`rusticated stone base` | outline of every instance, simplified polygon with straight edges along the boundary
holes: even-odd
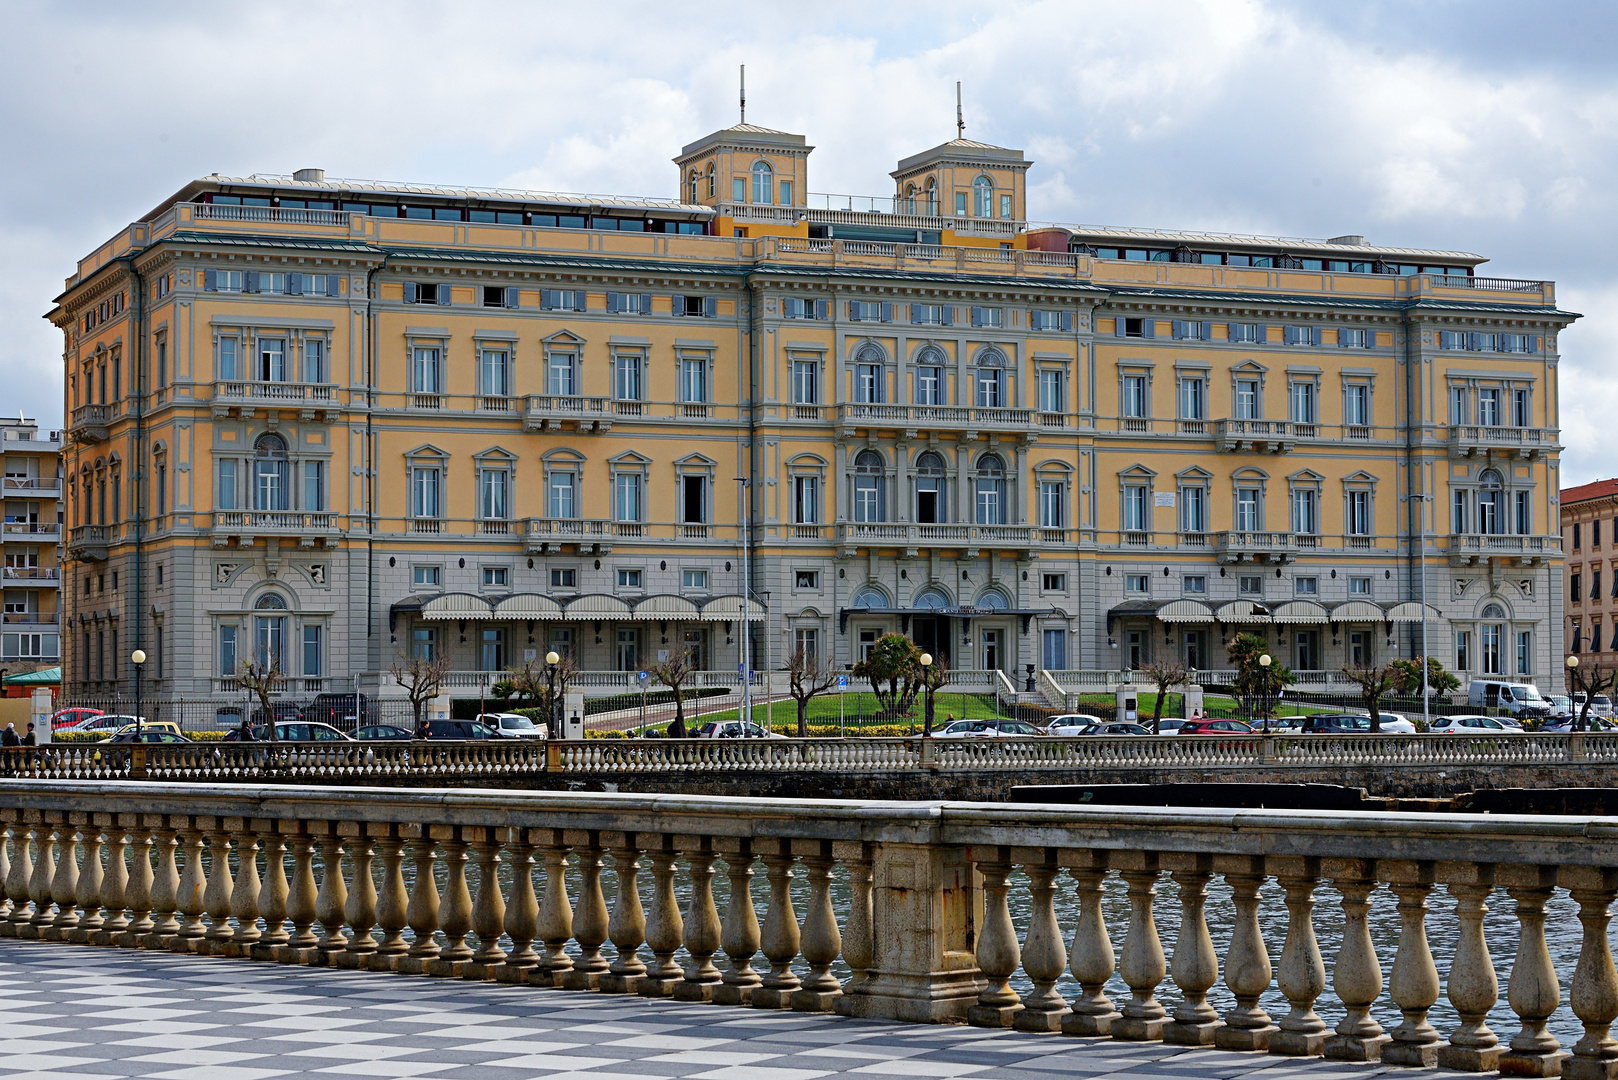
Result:
[[[1319,1056],[1322,1052],[1327,1038],[1326,1032],[1308,1033],[1281,1030],[1270,1037],[1267,1049],[1270,1054],[1299,1057]]]
[[[790,1006],[794,1011],[818,1013],[834,1013],[837,1000],[843,996],[841,990],[819,991],[800,989],[790,995]]]
[[[1580,1056],[1576,1053],[1562,1063],[1561,1076],[1566,1080],[1618,1080],[1618,1059],[1600,1059]]]
[[[180,935],[176,935],[165,944],[168,951],[183,954],[197,954],[206,955],[205,949],[208,943],[202,937],[188,937]]]
[[[133,947],[141,950],[162,951],[169,951],[172,942],[177,939],[177,935],[171,934],[164,935],[154,932],[138,935]]]
[[[504,962],[490,963],[473,960],[467,961],[460,974],[460,978],[476,981],[495,981],[499,970],[504,967]]]
[[[359,966],[362,970],[375,971],[393,971],[397,969],[398,962],[404,958],[404,953],[393,953],[385,954],[377,952],[358,955]]]
[[[1064,1035],[1084,1037],[1109,1035],[1113,1025],[1121,1019],[1121,1014],[1115,1012],[1100,1014],[1089,1014],[1069,1013],[1062,1020],[1061,1031]]]
[[[274,962],[287,965],[306,966],[321,966],[324,959],[319,949],[313,946],[305,947],[280,946],[275,948]]]
[[[16,935],[19,939],[28,940],[40,940],[42,927],[29,923],[17,925]]]
[[[80,944],[89,944],[91,938],[95,931],[77,927],[65,931],[64,939],[67,943]]]
[[[639,986],[645,976],[636,974],[623,975],[609,972],[602,975],[598,988],[601,993],[612,994],[637,994]],[[747,1002],[738,1002],[744,1004]]]
[[[685,980],[677,981],[672,987],[670,995],[675,1001],[705,1003],[712,1002],[715,988],[720,984],[716,982],[701,983]]]
[[[1216,1033],[1214,1045],[1220,1048],[1249,1051],[1267,1051],[1271,1040],[1279,1031],[1278,1026],[1272,1025],[1256,1028],[1237,1028],[1227,1024]]]
[[[276,962],[278,958],[278,951],[287,947],[283,944],[254,943],[250,947],[247,955],[251,960],[267,962]]]
[[[1162,1028],[1162,1040],[1166,1043],[1174,1045],[1199,1046],[1214,1045],[1216,1032],[1225,1025],[1221,1021],[1215,1020],[1198,1023],[1184,1023],[1177,1021],[1171,1021]]]
[[[1499,1045],[1487,1048],[1464,1047],[1445,1045],[1438,1050],[1436,1062],[1442,1068],[1460,1071],[1477,1072],[1491,1072],[1498,1069],[1499,1060],[1505,1048]]]
[[[1502,1075],[1548,1078],[1561,1076],[1564,1062],[1571,1056],[1569,1052],[1561,1050],[1543,1053],[1523,1052],[1509,1049],[1498,1059],[1497,1068]]]
[[[1323,1056],[1328,1059],[1361,1062],[1380,1061],[1382,1048],[1391,1041],[1391,1036],[1385,1033],[1374,1037],[1365,1037],[1334,1035],[1326,1039],[1323,1048]]]
[[[1110,1034],[1112,1038],[1127,1041],[1159,1041],[1162,1037],[1162,1032],[1168,1021],[1166,1017],[1147,1019],[1124,1015],[1112,1023]]]
[[[536,966],[529,969],[527,975],[527,984],[532,986],[555,989],[561,987],[562,980],[572,968],[550,968],[542,966]]]
[[[1436,1066],[1438,1052],[1441,1044],[1436,1041],[1429,1043],[1407,1043],[1394,1040],[1383,1047],[1381,1058],[1382,1063],[1410,1067],[1427,1068]]]
[[[1013,1026],[1016,1030],[1037,1033],[1055,1033],[1060,1031],[1063,1019],[1067,1014],[1067,1010],[1032,1010],[1025,1008],[1014,1017]]]

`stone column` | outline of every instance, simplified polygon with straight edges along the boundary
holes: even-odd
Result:
[[[492,979],[506,960],[506,953],[498,942],[504,929],[506,909],[499,881],[501,835],[497,828],[479,827],[471,829],[473,858],[478,867],[479,881],[472,912],[472,929],[477,934],[479,946],[461,974],[470,979]]]
[[[1216,1031],[1223,1025],[1216,1009],[1206,1001],[1207,992],[1218,980],[1218,958],[1206,923],[1205,908],[1208,886],[1212,873],[1212,859],[1209,855],[1190,853],[1166,853],[1161,856],[1162,864],[1179,887],[1181,910],[1180,926],[1169,970],[1171,978],[1182,994],[1182,1000],[1161,1032],[1164,1042],[1177,1045],[1213,1045]]]
[[[114,942],[121,947],[138,948],[143,937],[155,931],[155,923],[152,917],[152,893],[155,881],[152,865],[153,832],[147,823],[149,818],[144,816],[131,823],[131,871],[126,896],[131,918],[127,930]]]
[[[646,974],[646,966],[637,952],[646,939],[646,921],[638,886],[639,854],[636,833],[603,833],[603,842],[611,851],[617,888],[615,900],[608,924],[609,937],[617,952],[617,956],[600,980],[599,989],[604,993],[637,993],[639,984]]]
[[[559,830],[545,830],[539,849],[546,873],[543,897],[539,905],[538,936],[544,943],[544,954],[537,965],[529,972],[528,980],[533,985],[556,986],[572,965],[572,961],[566,952],[566,945],[572,937],[573,911],[568,897],[565,877],[570,849]]]
[[[506,838],[512,881],[510,900],[505,909],[504,928],[512,943],[512,949],[501,966],[495,970],[494,977],[499,981],[511,983],[527,983],[529,973],[539,962],[540,956],[533,946],[538,930],[538,901],[533,882],[534,860],[534,847],[527,828],[508,828]]]
[[[440,950],[435,938],[439,923],[440,898],[436,878],[436,843],[431,826],[417,826],[413,836],[407,834],[414,878],[406,911],[406,918],[413,938],[407,953],[396,961],[394,969],[409,974],[425,974],[426,965],[438,957]]]
[[[711,1001],[714,987],[722,982],[722,975],[711,959],[721,945],[721,925],[712,894],[713,862],[716,856],[710,838],[705,836],[678,836],[675,845],[685,850],[692,888],[683,926],[683,943],[690,959],[682,980],[672,987],[672,996],[678,1001]]]
[[[354,969],[367,968],[378,947],[372,931],[377,919],[377,894],[373,873],[375,851],[371,834],[373,827],[385,831],[386,825],[375,826],[364,822],[344,822],[344,832],[351,837],[348,841],[351,869],[351,884],[344,907],[344,916],[351,930],[344,951],[332,954],[331,959],[339,967]]]
[[[1020,965],[1020,949],[1009,911],[1007,879],[1012,869],[1008,848],[1001,846],[972,848],[971,855],[982,878],[984,909],[982,927],[977,939],[976,955],[979,969],[987,979],[987,984],[967,1014],[968,1024],[987,1027],[1010,1027],[1022,1006],[1019,995],[1009,987],[1009,980]]]
[[[1014,1017],[1013,1024],[1018,1030],[1047,1033],[1059,1031],[1068,1009],[1067,1000],[1054,988],[1067,965],[1067,955],[1054,905],[1055,879],[1059,872],[1055,848],[1033,849],[1013,848],[1012,861],[1023,866],[1029,878],[1032,907],[1028,933],[1022,949],[1022,968],[1033,984],[1031,991],[1023,997],[1021,1010]]]
[[[602,956],[601,948],[608,941],[610,916],[605,902],[601,880],[604,852],[599,831],[569,831],[567,837],[577,854],[580,877],[578,902],[573,921],[573,936],[579,947],[580,955],[571,969],[563,975],[561,986],[574,990],[599,990],[601,976],[609,971],[609,962]]]
[[[224,955],[220,947],[233,940],[236,932],[229,922],[231,898],[235,885],[229,866],[230,837],[223,819],[215,819],[213,828],[208,834],[208,847],[211,863],[203,898],[203,907],[209,918],[209,925],[204,937],[207,953]]]
[[[50,883],[50,895],[56,906],[56,913],[50,924],[42,929],[41,938],[48,940],[65,941],[67,933],[78,925],[79,917],[76,908],[79,876],[77,847],[78,827],[70,820],[59,828],[57,864]],[[74,812],[72,818],[83,817],[81,813]]]
[[[674,891],[674,880],[679,852],[674,837],[667,835],[653,835],[646,838],[653,846],[649,850],[653,879],[652,911],[648,922],[647,944],[654,954],[654,961],[636,988],[641,996],[658,997],[672,996],[674,986],[683,980],[684,971],[672,957],[682,943],[683,925]]]
[[[1439,979],[1425,933],[1425,916],[1428,909],[1427,898],[1433,886],[1433,866],[1430,862],[1411,860],[1389,860],[1379,863],[1379,874],[1399,899],[1401,931],[1389,985],[1391,997],[1405,1019],[1393,1032],[1391,1042],[1382,1048],[1382,1062],[1419,1067],[1430,1067],[1435,1065],[1441,1038],[1426,1016],[1438,997]]]
[[[843,994],[835,1003],[835,1010],[841,1015],[854,1016],[849,996],[864,993],[874,955],[872,908],[872,863],[868,844],[857,841],[834,841],[834,851],[849,873],[851,903],[843,934],[843,956],[851,971],[851,977],[843,986]]]
[[[51,885],[56,873],[57,845],[61,826],[53,820],[44,820],[35,830],[38,853],[28,885],[28,894],[33,903],[33,913],[26,925],[20,925],[18,936],[25,939],[39,939],[42,930],[54,920]]]
[[[176,829],[165,824],[154,829],[153,833],[158,865],[150,887],[150,900],[154,925],[151,933],[143,938],[140,944],[142,948],[167,948],[168,942],[178,934],[181,924],[176,916],[180,890],[180,874],[176,862]],[[172,818],[167,821],[180,821],[184,818]]]
[[[1314,1056],[1323,1053],[1327,1026],[1315,1011],[1314,1005],[1325,986],[1325,969],[1312,924],[1312,912],[1315,902],[1314,891],[1320,880],[1320,859],[1312,857],[1276,856],[1268,859],[1268,869],[1275,873],[1284,893],[1289,916],[1288,929],[1281,957],[1277,982],[1290,1004],[1289,1014],[1278,1023],[1279,1031],[1269,1038],[1269,1053],[1290,1056]]]
[[[320,942],[312,927],[318,916],[318,892],[313,873],[314,840],[307,830],[308,823],[300,822],[298,832],[291,837],[294,869],[286,906],[286,914],[292,925],[286,948],[277,951],[277,960],[288,963],[306,963]]]
[[[32,875],[33,866],[30,844],[35,832],[32,828],[20,823],[14,823],[11,830],[15,852],[11,860],[6,877],[6,890],[10,907],[7,916],[5,936],[16,937],[18,927],[28,922],[30,917],[28,888]]]
[[[324,823],[324,832],[316,838],[322,864],[322,873],[316,897],[316,912],[323,931],[317,944],[324,962],[329,962],[329,954],[345,949],[349,941],[343,931],[348,892],[342,872],[342,859],[345,848],[344,840],[337,834],[337,822]]]
[[[108,815],[96,814],[96,821],[88,823],[82,828],[83,865],[77,883],[76,904],[82,913],[77,925],[68,935],[68,940],[77,943],[89,943],[106,923],[101,911],[104,886],[104,876],[101,859],[101,851],[103,844],[101,821]]]
[[[212,824],[213,818],[200,817],[195,819],[188,819],[178,834],[178,849],[184,853],[185,861],[178,888],[176,906],[179,913],[184,917],[175,940],[168,944],[175,951],[194,952],[207,931],[203,920],[207,879],[203,866],[204,833]]]
[[[229,819],[228,824],[235,826],[238,866],[228,904],[228,914],[236,918],[236,928],[226,956],[249,956],[253,947],[263,936],[257,924],[259,912],[258,903],[262,885],[257,866],[257,854],[259,846],[252,822],[241,819]]]
[[[788,841],[771,838],[761,838],[754,841],[755,850],[761,853],[770,890],[770,899],[762,934],[762,949],[771,966],[752,995],[752,1006],[764,1008],[786,1008],[790,1006],[790,995],[800,987],[800,980],[790,967],[799,952],[800,932],[790,892],[793,860]]]
[[[128,928],[130,921],[127,914],[129,877],[126,856],[128,836],[123,814],[98,815],[98,819],[105,817],[106,833],[107,863],[102,887],[102,902],[106,915],[103,926],[89,938],[93,945],[111,945]]]
[[[447,871],[440,914],[440,927],[447,941],[436,957],[425,966],[425,974],[442,977],[460,977],[475,952],[465,938],[472,929],[472,902],[466,876],[467,856],[466,826],[453,826],[446,829],[447,835],[441,841],[443,860]]]
[[[1609,946],[1607,930],[1612,902],[1618,894],[1618,868],[1593,867],[1562,867],[1559,880],[1579,905],[1579,918],[1582,928],[1581,948],[1570,989],[1570,1008],[1583,1024],[1583,1034],[1573,1047],[1571,1057],[1563,1062],[1562,1075],[1567,1080],[1618,1080],[1618,1041],[1609,1034],[1613,1021],[1618,1018],[1618,975]]]
[[[1558,977],[1544,936],[1545,907],[1554,890],[1557,875],[1554,867],[1517,864],[1497,866],[1496,879],[1515,902],[1520,936],[1507,987],[1507,1001],[1522,1023],[1497,1064],[1502,1074],[1538,1077],[1560,1077],[1564,1061],[1569,1055],[1545,1026],[1561,1001]]]
[[[1368,1012],[1383,990],[1382,973],[1368,927],[1369,894],[1377,887],[1375,860],[1355,859],[1329,859],[1323,863],[1324,872],[1341,894],[1344,925],[1342,942],[1333,970],[1333,988],[1347,1012],[1324,1044],[1324,1055],[1329,1059],[1356,1061],[1375,1061],[1380,1059],[1381,1049],[1391,1039]]]
[[[1157,854],[1152,852],[1119,851],[1110,853],[1109,859],[1119,870],[1128,887],[1130,921],[1122,953],[1120,974],[1132,993],[1132,1000],[1123,1007],[1121,1019],[1111,1024],[1111,1036],[1116,1039],[1142,1041],[1160,1039],[1166,1016],[1164,1008],[1155,998],[1155,990],[1166,975],[1166,963],[1152,911],[1159,871]]]
[[[1272,969],[1259,927],[1257,912],[1266,872],[1263,856],[1214,856],[1214,868],[1223,875],[1233,891],[1235,920],[1225,968],[1225,981],[1235,998],[1235,1006],[1224,1014],[1225,1026],[1216,1033],[1214,1044],[1222,1048],[1244,1050],[1266,1050],[1271,1037],[1278,1029],[1257,1002],[1271,982]]]
[[[402,934],[408,926],[408,888],[403,873],[403,855],[405,842],[400,833],[400,825],[387,826],[387,834],[379,837],[377,843],[382,859],[382,884],[376,911],[376,922],[384,936],[365,966],[372,970],[392,970],[398,958],[408,955],[409,945]]]
[[[1102,913],[1102,906],[1107,870],[1106,853],[1102,851],[1063,849],[1058,856],[1077,885],[1080,911],[1070,950],[1070,970],[1082,988],[1062,1026],[1063,1034],[1078,1036],[1107,1035],[1121,1015],[1104,992],[1105,985],[1114,974],[1116,958]]]
[[[1502,1051],[1497,1035],[1486,1025],[1486,1016],[1498,1000],[1498,982],[1484,935],[1483,918],[1487,910],[1486,900],[1494,888],[1494,869],[1492,865],[1469,863],[1438,863],[1436,875],[1456,899],[1458,938],[1446,984],[1447,994],[1461,1021],[1452,1033],[1448,1044],[1438,1048],[1437,1062],[1443,1068],[1475,1072],[1495,1071]]]
[[[272,820],[260,822],[260,835],[264,836],[265,870],[257,900],[259,913],[264,921],[264,930],[258,942],[253,946],[251,955],[255,959],[279,959],[278,950],[286,948],[291,938],[286,926],[290,888],[285,869],[287,845],[283,830],[288,823]]]
[[[836,998],[841,995],[841,983],[829,970],[841,952],[842,941],[830,895],[830,890],[835,864],[831,840],[794,841],[794,851],[803,846],[809,850],[803,857],[810,888],[810,899],[802,929],[801,952],[809,967],[809,975],[802,980],[801,987],[790,996],[791,1007],[797,1011],[824,1012],[832,1011]]]
[[[716,1004],[750,1005],[753,991],[761,983],[761,977],[751,966],[752,957],[758,953],[760,942],[760,929],[751,892],[754,860],[750,838],[723,837],[715,839],[715,846],[726,862],[730,894],[721,930],[721,945],[729,961],[721,984],[714,989],[713,1000]]]

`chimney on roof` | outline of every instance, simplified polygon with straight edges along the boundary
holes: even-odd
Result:
[[[299,182],[320,183],[324,181],[325,174],[323,169],[313,168],[305,168],[294,171],[293,180]]]
[[[1334,245],[1357,246],[1366,246],[1365,236],[1356,234],[1348,234],[1331,238],[1326,242]]]

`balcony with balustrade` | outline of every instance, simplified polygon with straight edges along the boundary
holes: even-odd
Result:
[[[63,479],[57,476],[37,477],[8,477],[3,478],[3,490],[6,498],[37,499],[61,499],[63,492]]]
[[[333,513],[316,513],[301,511],[215,511],[211,513],[210,534],[212,546],[221,547],[234,543],[243,547],[252,546],[260,537],[295,541],[300,548],[335,547],[339,538],[337,514]]]
[[[1319,537],[1311,534],[1262,531],[1225,531],[1212,534],[1214,551],[1218,562],[1232,564],[1246,562],[1281,563],[1294,562],[1300,553],[1311,554],[1319,548]]]
[[[119,402],[108,404],[90,404],[78,406],[72,410],[67,431],[67,439],[84,444],[92,444],[102,442],[108,438],[110,425],[121,412]]]
[[[829,227],[834,236],[839,225],[930,233],[952,232],[957,235],[1009,241],[1026,229],[1026,221],[986,217],[949,216],[936,212],[939,208],[920,200],[906,200],[897,196],[866,196],[828,193],[806,193],[806,206],[787,206],[741,203],[721,203],[718,213],[740,223],[790,225],[802,223]]]
[[[849,403],[837,405],[836,422],[843,437],[852,437],[858,428],[899,430],[912,439],[925,432],[936,431],[962,432],[971,437],[979,432],[1012,432],[1031,441],[1036,438],[1040,427],[1065,427],[1065,416],[1021,408],[873,403]]]
[[[1543,536],[1506,534],[1451,534],[1448,541],[1449,563],[1453,566],[1486,565],[1490,564],[1531,567],[1543,565],[1560,560],[1562,556],[1562,538],[1558,535]]]
[[[910,557],[930,549],[948,549],[972,553],[982,549],[1012,549],[1033,552],[1046,545],[1058,545],[1066,543],[1069,530],[1026,525],[992,525],[969,523],[840,522],[835,525],[837,543],[847,551],[859,547],[882,546],[903,547]]]
[[[1289,453],[1301,442],[1307,443],[1316,440],[1320,433],[1320,424],[1287,421],[1248,419],[1223,419],[1215,422],[1215,444],[1219,452]]]
[[[7,566],[0,570],[0,577],[6,588],[57,589],[61,584],[61,576],[59,567],[27,567]]]
[[[248,420],[257,414],[289,410],[296,411],[300,420],[328,422],[336,419],[340,412],[339,389],[335,384],[277,381],[247,380],[223,380],[213,382],[212,399],[212,414],[217,418],[235,417]]]
[[[1461,460],[1498,454],[1525,460],[1541,460],[1561,449],[1559,442],[1559,429],[1493,426],[1487,425],[1454,425],[1449,428],[1448,447],[1449,457]]]
[[[92,524],[73,527],[70,532],[67,553],[69,558],[74,559],[97,561],[105,561],[110,544],[116,540],[117,526],[99,525]]]

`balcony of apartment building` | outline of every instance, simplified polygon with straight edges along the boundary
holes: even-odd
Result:
[[[60,476],[18,476],[6,475],[1,482],[5,498],[39,499],[44,500],[61,500],[63,492],[63,482]]]
[[[1449,564],[1453,566],[1496,565],[1519,566],[1540,566],[1563,557],[1561,535],[1484,534],[1458,534],[1450,534],[1448,541]]]
[[[0,579],[8,589],[58,589],[61,584],[61,576],[59,567],[19,566],[7,566],[0,570]]]
[[[295,540],[299,547],[335,547],[338,539],[338,515],[330,512],[241,510],[211,512],[210,533],[212,545],[218,547],[227,546],[233,542],[242,547],[252,546],[258,538],[272,538],[280,540]]]
[[[724,404],[703,400],[653,401],[644,399],[597,396],[548,394],[544,395],[527,395],[521,399],[524,430],[529,432],[567,430],[602,433],[610,431],[615,420],[666,421],[677,423],[706,422],[736,423],[742,420],[742,408],[734,404]]]
[[[230,418],[250,419],[260,413],[271,414],[281,411],[295,411],[302,422],[329,422],[336,419],[339,413],[339,386],[330,383],[275,380],[216,380],[212,386],[212,413],[215,418]]]
[[[111,403],[89,404],[78,406],[71,411],[67,433],[68,440],[86,444],[92,444],[104,441],[108,438],[110,426],[122,413],[123,401],[116,401]]]
[[[1218,420],[1213,424],[1216,449],[1221,452],[1290,453],[1300,442],[1309,443],[1320,437],[1321,425],[1314,423],[1304,423],[1293,421],[1231,418]]]
[[[790,225],[807,223],[813,232],[823,232],[830,237],[842,236],[839,226],[845,228],[849,239],[856,241],[873,234],[867,230],[880,230],[884,235],[900,231],[917,233],[917,241],[937,243],[945,229],[958,235],[988,238],[1008,242],[1024,230],[1027,222],[1006,218],[962,216],[948,216],[940,213],[941,207],[919,199],[906,200],[897,196],[865,196],[825,193],[807,193],[805,206],[740,203],[721,203],[717,212],[739,223]]]
[[[836,423],[842,437],[853,437],[858,428],[902,431],[906,438],[914,439],[924,432],[945,431],[964,433],[970,439],[983,432],[1007,432],[1032,440],[1040,428],[1059,428],[1069,426],[1066,414],[1025,408],[908,404],[873,402],[854,402],[836,405]],[[820,420],[821,406],[808,406],[814,413],[813,417],[793,410],[805,410],[804,406],[787,406],[787,417]]]
[[[599,554],[609,553],[615,541],[631,541],[639,545],[684,545],[713,548],[737,543],[737,525],[731,524],[718,525],[700,520],[666,521],[531,517],[518,519],[482,519],[468,520],[418,516],[401,521],[405,533],[469,539],[482,538],[507,539],[521,538],[527,554],[558,553],[569,550]]]
[[[40,521],[23,518],[9,519],[4,522],[3,533],[5,542],[46,543],[54,543],[60,538],[62,530],[60,523],[53,521]]]
[[[0,617],[0,625],[20,627],[55,627],[60,625],[61,615],[60,611],[7,610]]]
[[[1069,530],[1022,524],[933,523],[893,522],[855,522],[843,520],[835,524],[836,542],[848,553],[859,547],[903,547],[908,557],[913,557],[925,550],[951,550],[972,555],[983,549],[1014,549],[1034,554],[1046,545],[1059,545],[1067,543]],[[822,526],[811,526],[819,539]]]
[[[1264,563],[1291,563],[1301,554],[1314,554],[1322,548],[1321,536],[1314,534],[1279,531],[1223,531],[1211,533],[1212,547],[1218,562],[1230,564],[1247,562]]]
[[[79,560],[106,561],[111,544],[117,541],[121,526],[117,525],[89,524],[72,527],[69,533],[67,552],[69,558]],[[8,522],[8,533],[11,527]]]
[[[1456,459],[1486,457],[1493,452],[1528,460],[1542,460],[1550,454],[1561,449],[1558,443],[1560,429],[1482,425],[1452,425],[1449,430],[1448,448],[1450,457]]]

